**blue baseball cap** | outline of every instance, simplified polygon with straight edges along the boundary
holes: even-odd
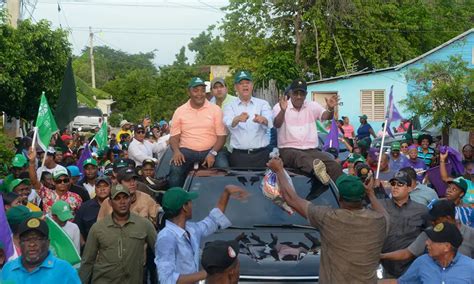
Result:
[[[67,166],[67,170],[70,172],[70,176],[73,177],[81,177],[82,175],[82,174],[77,166],[73,165],[69,165],[71,166]]]

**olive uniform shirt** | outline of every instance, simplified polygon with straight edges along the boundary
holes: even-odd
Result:
[[[377,283],[376,271],[378,266],[382,249],[383,243],[387,233],[387,216],[373,210],[364,208],[359,210],[336,209],[325,206],[317,206],[310,204],[307,209],[307,217],[310,224],[320,231],[321,239],[321,255],[319,279],[320,283]]]
[[[94,224],[90,230],[83,254],[79,275],[82,283],[88,283],[92,280],[93,284],[108,283],[143,283],[143,270],[145,262],[145,252],[144,247],[146,243],[150,247],[154,246],[156,238],[156,231],[152,223],[148,220],[132,213],[131,212],[128,221],[122,226],[114,222],[111,214]]]

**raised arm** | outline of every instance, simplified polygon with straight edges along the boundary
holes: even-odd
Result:
[[[445,182],[451,181],[453,179],[451,178],[450,178],[448,173],[447,171],[446,164],[448,156],[448,152],[446,150],[446,153],[440,153],[440,173],[441,179]]]
[[[335,109],[336,107],[339,103],[339,97],[338,95],[334,95],[329,98],[325,98],[327,106],[327,110],[322,114],[321,119],[322,120],[331,120],[334,116]]]
[[[284,122],[286,110],[288,105],[288,101],[286,96],[282,96],[279,100],[279,111],[275,116],[273,123],[275,128],[280,128]],[[278,112],[278,107],[275,107],[274,110],[274,115],[277,110]]]
[[[38,179],[35,166],[35,162],[37,155],[36,150],[32,147],[30,147],[28,152],[28,156],[29,162],[28,170],[30,181],[34,188],[38,191],[39,191],[42,186],[39,180]]]
[[[244,189],[241,187],[234,185],[226,185],[223,192],[220,197],[216,206],[216,208],[220,209],[221,212],[224,213],[226,209],[229,199],[231,196],[239,200],[244,200],[248,197],[249,193]]]
[[[294,188],[288,180],[287,175],[284,169],[282,160],[279,158],[273,158],[266,164],[270,169],[277,174],[277,181],[280,191],[282,197],[287,203],[291,207],[303,217],[307,218],[306,214],[306,210],[310,202],[298,196]]]

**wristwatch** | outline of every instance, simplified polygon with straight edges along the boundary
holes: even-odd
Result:
[[[209,154],[214,155],[212,156],[217,156],[218,152],[217,154],[217,151],[214,150],[210,150]]]

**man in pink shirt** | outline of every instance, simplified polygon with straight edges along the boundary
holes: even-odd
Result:
[[[173,156],[171,162],[169,178],[169,183],[170,187],[181,187],[184,183],[187,173],[196,162],[208,168],[213,167],[217,153],[223,146],[225,142],[227,133],[223,121],[223,114],[220,108],[216,105],[209,103],[206,98],[205,87],[205,82],[200,78],[194,77],[188,85],[188,92],[190,99],[176,110],[171,121],[170,136],[170,145],[173,151]]]
[[[331,154],[318,150],[318,138],[316,124],[316,120],[329,120],[333,118],[335,108],[339,99],[337,95],[325,100],[328,106],[327,110],[317,103],[312,101],[305,101],[307,92],[307,86],[305,80],[298,79],[293,81],[290,87],[290,100],[283,98],[273,107],[274,121],[274,125],[278,130],[277,139],[281,158],[287,167],[299,170],[309,175],[314,174],[318,177],[323,184],[327,184],[330,178],[335,181],[342,173],[342,168],[340,164],[336,162]]]

